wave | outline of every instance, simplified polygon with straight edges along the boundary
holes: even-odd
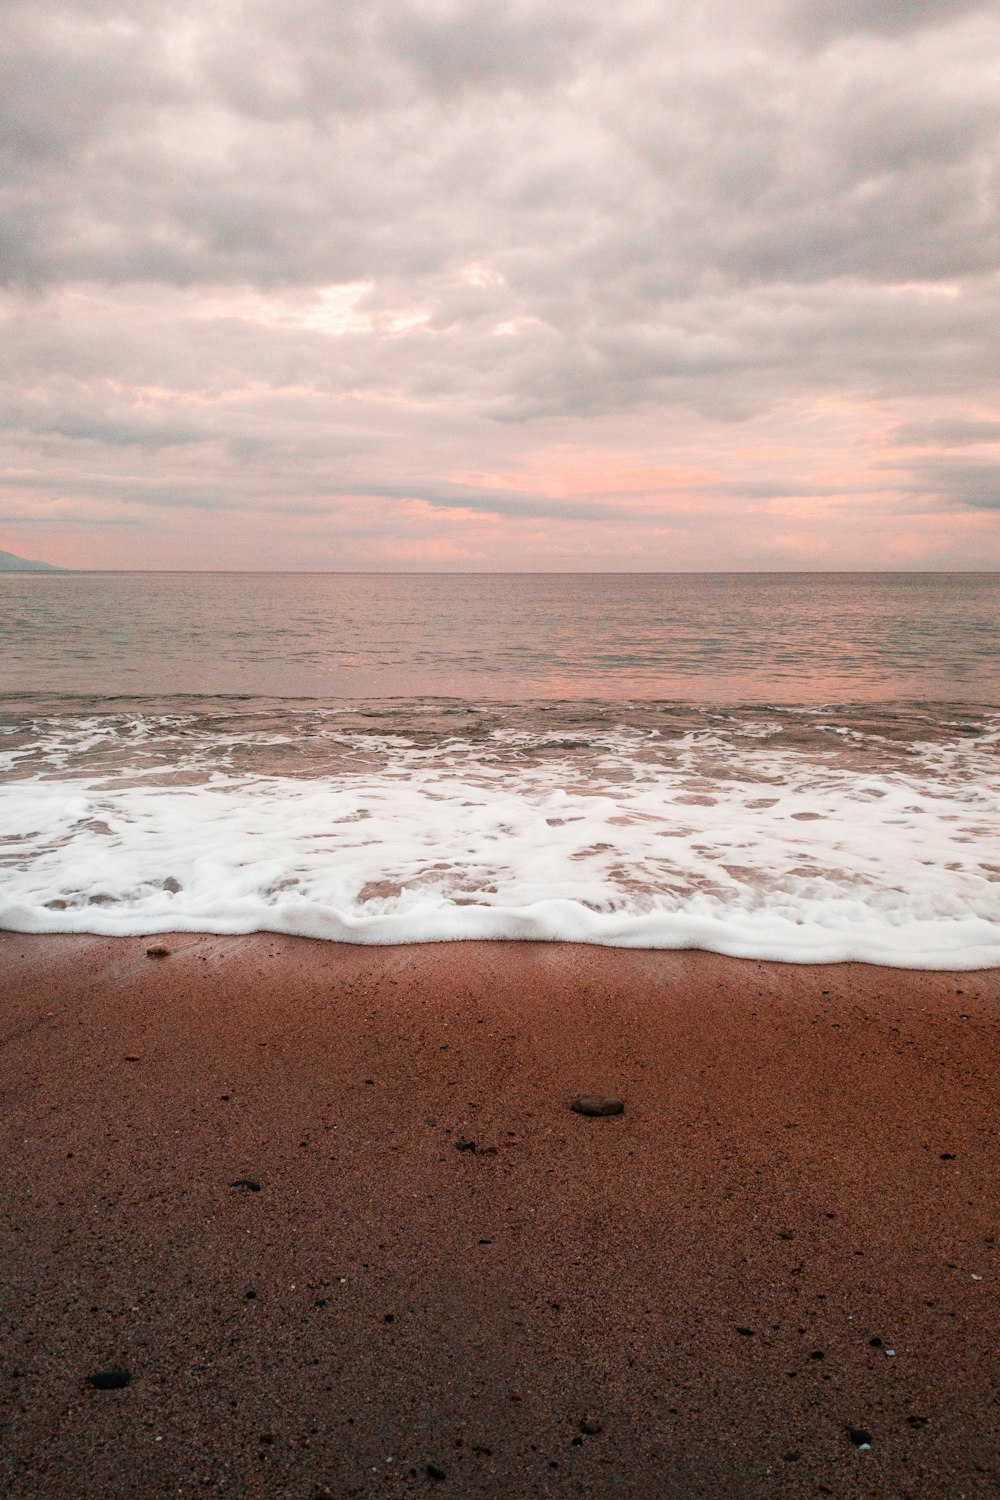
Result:
[[[704,948],[731,955],[802,962],[857,960],[912,967],[962,969],[1000,965],[1000,716],[994,714],[748,709],[735,712],[643,705],[393,705],[293,711],[259,703],[217,710],[29,715],[9,721],[0,744],[0,925],[19,931],[145,934],[175,930],[243,933],[266,930],[361,943],[404,943],[469,938],[559,940],[653,948]]]

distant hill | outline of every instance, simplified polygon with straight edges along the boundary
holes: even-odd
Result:
[[[12,571],[51,572],[62,572],[66,570],[47,563],[25,559],[6,551],[0,550],[0,572]]]

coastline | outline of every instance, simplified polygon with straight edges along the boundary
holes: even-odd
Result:
[[[744,1497],[867,1494],[986,1496],[1000,1488],[994,1325],[998,1264],[1000,969],[946,973],[843,964],[799,966],[707,954],[520,942],[361,947],[270,934],[118,939],[0,933],[6,1360],[2,1389],[0,1485],[17,1500],[68,1495],[390,1496],[433,1491],[463,1496]],[[593,1121],[570,1113],[569,1099],[586,1090],[620,1094],[624,1116]],[[126,1390],[94,1391],[86,1374],[117,1364],[132,1371]]]

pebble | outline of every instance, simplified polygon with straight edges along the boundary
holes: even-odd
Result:
[[[569,1106],[572,1111],[585,1116],[596,1117],[603,1117],[621,1115],[624,1111],[624,1104],[622,1100],[612,1097],[586,1094],[576,1095]]]
[[[438,1465],[433,1463],[426,1464],[426,1471],[429,1478],[436,1481],[444,1481],[447,1477],[447,1471],[442,1468]]]
[[[872,1444],[872,1435],[868,1429],[862,1428],[848,1428],[848,1435],[851,1443],[860,1450],[867,1450],[871,1448]]]
[[[579,1425],[582,1432],[588,1435],[597,1435],[603,1431],[603,1425],[598,1417],[588,1414],[582,1418]]]
[[[255,1193],[261,1191],[261,1185],[259,1181],[247,1178],[242,1178],[234,1180],[230,1184],[230,1188],[241,1188],[249,1192]]]
[[[167,946],[160,944],[148,946],[146,952],[146,956],[152,958],[163,958],[169,956],[171,951]]]
[[[87,1380],[90,1385],[99,1390],[106,1390],[121,1389],[128,1385],[131,1379],[131,1374],[127,1369],[113,1368],[105,1370],[97,1371],[88,1376]]]

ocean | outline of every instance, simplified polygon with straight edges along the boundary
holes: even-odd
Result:
[[[0,927],[34,933],[284,932],[362,943],[517,937],[716,952],[799,962],[856,960],[959,970],[1000,964],[1000,574],[489,575],[11,573],[0,578]]]

